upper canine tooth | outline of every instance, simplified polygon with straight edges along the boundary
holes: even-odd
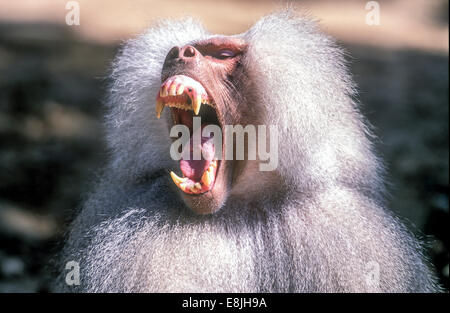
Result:
[[[175,83],[174,83],[170,86],[169,91],[169,95],[171,96],[175,96],[176,94],[176,87],[177,87]]]
[[[156,102],[156,114],[158,119],[159,119],[164,108],[164,103],[162,101],[158,100]]]
[[[200,110],[201,104],[201,95],[197,95],[193,102],[193,105],[192,105],[195,115],[198,115]]]
[[[182,84],[181,83],[178,87],[177,91],[177,95],[179,95],[183,94],[184,90],[184,85]]]

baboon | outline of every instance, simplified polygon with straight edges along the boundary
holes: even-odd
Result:
[[[110,157],[92,193],[88,196],[70,230],[61,258],[61,267],[55,290],[90,292],[433,292],[441,290],[425,257],[421,243],[386,206],[382,164],[374,152],[370,127],[360,113],[354,84],[348,72],[343,52],[332,39],[320,32],[315,22],[308,17],[288,9],[264,17],[245,33],[233,36],[212,35],[192,18],[164,21],[124,45],[113,63],[105,123]],[[277,125],[277,141],[278,163],[274,170],[264,171],[259,168],[261,160],[212,158],[174,160],[169,152],[174,139],[169,134],[173,125],[184,125],[192,132],[193,116],[202,118],[201,130],[208,125]],[[69,261],[80,262],[80,285],[67,286],[64,265]],[[199,149],[214,151],[218,146],[211,142],[212,137],[202,133]],[[223,138],[223,149],[227,144],[227,138]],[[191,140],[187,148],[194,148]]]

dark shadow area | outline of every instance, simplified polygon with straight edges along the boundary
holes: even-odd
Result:
[[[0,24],[0,292],[13,291],[48,291],[50,275],[46,267],[56,250],[68,223],[73,217],[83,195],[90,187],[90,182],[106,157],[100,121],[103,113],[101,102],[105,92],[105,75],[117,47],[101,45],[79,40],[63,26],[36,24]],[[448,289],[448,209],[448,120],[448,57],[415,51],[394,51],[361,46],[345,46],[351,55],[351,68],[359,87],[363,111],[375,127],[375,133],[379,136],[378,148],[385,159],[389,174],[392,208],[416,227],[419,232],[431,240],[430,254],[443,283]]]
[[[374,127],[374,133],[379,137],[376,142],[377,148],[384,160],[387,170],[388,189],[390,194],[389,202],[392,209],[430,246],[429,253],[444,286],[448,289],[449,239],[449,128],[449,83],[448,56],[408,50],[390,50],[360,46],[345,46],[351,55],[349,59],[352,72],[359,88],[359,99],[362,104],[362,111]]]
[[[30,24],[0,24],[0,292],[11,291],[48,291],[48,276],[45,266],[55,251],[55,247],[80,202],[81,196],[89,187],[89,182],[104,159],[103,136],[99,122],[102,114],[101,102],[104,92],[104,79],[109,64],[114,54],[115,47],[78,41],[65,27],[56,25]]]
[[[437,7],[436,11],[434,12],[434,16],[433,20],[437,23],[443,24],[444,25],[448,25],[449,21],[449,2],[447,1],[442,1]]]

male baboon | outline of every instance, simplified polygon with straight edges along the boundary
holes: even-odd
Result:
[[[320,33],[314,22],[287,9],[263,18],[245,33],[234,36],[211,35],[192,19],[163,22],[125,45],[113,64],[106,122],[111,157],[95,190],[89,197],[72,226],[61,260],[62,264],[58,290],[97,292],[173,292],[433,292],[439,289],[422,253],[420,244],[384,205],[381,166],[373,152],[370,133],[354,99],[355,87],[347,71],[342,52],[330,38]],[[174,161],[169,153],[172,140],[168,132],[174,124],[185,124],[192,132],[192,117],[199,115],[203,125],[276,125],[278,132],[278,146],[278,165],[274,171],[260,171],[260,160],[227,160],[207,159]],[[81,279],[80,286],[66,286],[64,264],[72,259],[80,263]],[[217,148],[206,135],[200,143],[202,151]],[[179,172],[180,166],[184,177],[170,172]]]

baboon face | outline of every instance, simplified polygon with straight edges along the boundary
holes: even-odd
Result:
[[[246,102],[241,83],[244,71],[241,62],[246,46],[243,40],[235,37],[215,37],[210,39],[193,43],[182,47],[173,47],[168,53],[165,59],[161,75],[162,84],[156,100],[156,113],[159,119],[162,110],[166,107],[170,108],[171,125],[183,124],[190,129],[189,158],[184,157],[180,160],[181,178],[172,171],[171,176],[178,190],[184,201],[196,214],[209,214],[219,209],[225,201],[232,184],[233,162],[225,159],[225,136],[224,125],[231,125],[240,124],[243,119],[243,111],[239,108],[241,104]],[[201,137],[201,142],[193,142],[193,121],[193,116],[199,116],[201,121],[200,131],[208,125],[216,125],[222,129],[222,158],[214,157],[216,148],[212,134],[206,137],[204,132]],[[202,152],[201,159],[197,160],[191,156],[194,145],[198,146]]]

